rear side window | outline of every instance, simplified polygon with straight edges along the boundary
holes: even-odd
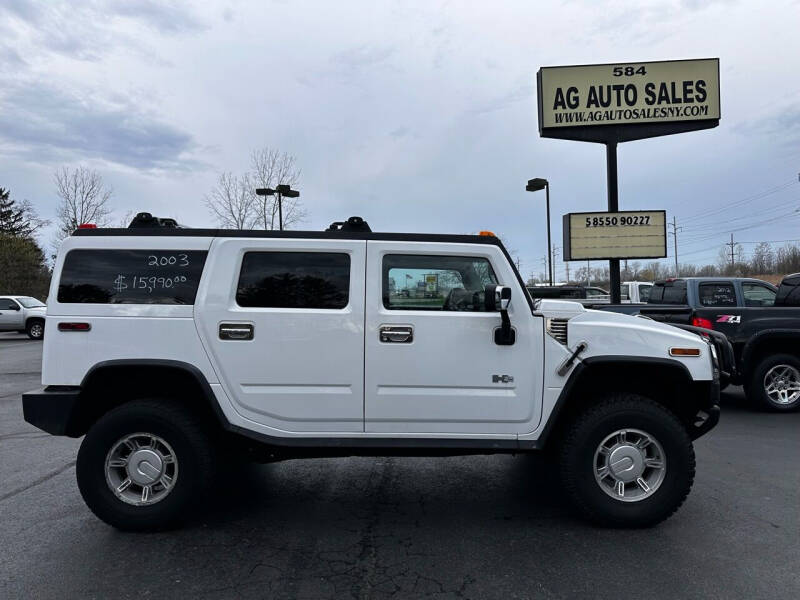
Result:
[[[676,282],[675,284],[669,285],[664,285],[663,290],[663,294],[661,302],[667,304],[685,304],[688,302],[685,282]]]
[[[350,269],[350,255],[343,253],[311,252],[248,252],[244,255],[237,289],[236,300],[238,305],[244,307],[334,309],[341,309],[347,306],[349,299]]]
[[[699,302],[701,306],[708,307],[736,306],[736,297],[733,285],[728,283],[701,283],[699,286]]]
[[[639,292],[640,302],[647,302],[650,296],[650,291],[651,293],[652,286],[643,284],[639,284]]]
[[[78,249],[69,251],[65,258],[58,289],[58,303],[137,304],[156,304],[189,305],[194,303],[207,252],[194,250],[123,250]]]

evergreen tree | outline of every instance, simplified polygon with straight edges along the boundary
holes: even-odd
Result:
[[[23,237],[30,238],[38,229],[47,224],[47,222],[39,219],[31,204],[27,201],[18,202],[10,197],[10,190],[4,188],[0,188],[0,234],[4,234],[16,237]]]

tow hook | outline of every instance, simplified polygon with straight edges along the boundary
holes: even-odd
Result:
[[[583,352],[588,348],[588,344],[584,340],[577,345],[575,349],[572,353],[559,367],[557,371],[558,375],[562,376],[566,375],[577,358],[579,354]]]

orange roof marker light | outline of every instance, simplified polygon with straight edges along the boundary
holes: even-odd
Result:
[[[485,230],[479,232],[479,236],[485,236],[492,237],[496,237],[496,235],[491,231]]]

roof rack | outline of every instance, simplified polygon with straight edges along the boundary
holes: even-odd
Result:
[[[132,220],[128,227],[129,228],[186,228],[178,223],[175,219],[169,218],[162,218],[154,217],[151,213],[145,212],[139,212]]]
[[[369,225],[363,218],[356,216],[352,216],[347,221],[341,222],[333,222],[325,231],[341,231],[345,232],[349,231],[356,232],[370,232],[372,231]]]

